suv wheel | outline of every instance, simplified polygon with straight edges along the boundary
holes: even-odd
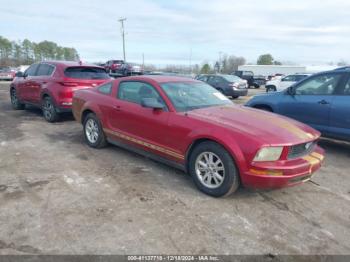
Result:
[[[99,120],[94,113],[89,113],[85,118],[83,124],[84,132],[84,136],[87,143],[90,147],[97,148],[101,148],[106,146],[107,144],[105,134],[104,134],[102,126]]]
[[[195,147],[189,158],[189,171],[198,189],[207,194],[216,197],[228,196],[236,191],[240,185],[239,172],[230,154],[220,145],[214,142],[204,142]]]
[[[18,110],[23,110],[25,108],[25,104],[22,104],[19,100],[16,93],[16,89],[15,88],[11,88],[10,92],[11,102],[13,109]]]
[[[51,98],[52,97],[47,96],[43,98],[42,103],[42,109],[43,115],[46,121],[53,123],[59,120],[59,115],[56,110],[55,106]]]
[[[266,88],[266,92],[273,92],[277,91],[275,86],[267,86]]]

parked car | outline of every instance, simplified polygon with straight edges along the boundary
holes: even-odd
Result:
[[[309,74],[293,74],[281,78],[277,78],[273,80],[271,80],[267,82],[265,88],[266,88],[266,92],[280,91],[284,90],[290,86],[304,79],[309,76],[311,75]]]
[[[143,74],[143,70],[142,70],[141,66],[134,63],[123,63],[116,72],[124,76],[136,75],[140,75]]]
[[[255,88],[261,88],[259,87],[265,85],[266,81],[265,77],[261,76],[257,76],[255,77],[253,72],[251,71],[236,71],[231,74],[234,75],[235,75],[243,79],[247,80],[248,84],[248,88],[250,88],[252,86]]]
[[[135,76],[117,79],[95,88],[76,91],[73,98],[73,113],[76,120],[83,125],[83,133],[87,144],[94,148],[100,148],[109,143],[126,148],[181,169],[191,174],[195,184],[204,193],[217,197],[228,195],[236,191],[241,183],[245,186],[256,188],[277,188],[299,184],[309,179],[315,171],[319,169],[324,157],[324,151],[317,144],[320,133],[308,126],[293,120],[270,113],[235,105],[226,97],[208,84],[193,79],[167,76]]]
[[[16,70],[12,68],[8,67],[4,67],[0,68],[0,82],[1,80],[12,81],[14,79],[16,72]]]
[[[233,75],[211,75],[207,74],[209,75],[201,75],[196,78],[199,80],[207,83],[222,93],[227,96],[230,96],[234,98],[238,98],[240,96],[245,96],[248,94],[248,90],[247,81]]]
[[[323,136],[339,139],[350,140],[350,69],[345,69],[319,73],[311,76],[293,85],[284,91],[265,94],[253,97],[246,105],[252,107],[274,112],[283,115],[290,117],[307,124],[322,132]]]
[[[114,73],[118,73],[117,72],[121,67],[124,63],[124,61],[122,60],[110,60],[105,63],[105,67],[106,71],[110,74]]]
[[[89,65],[76,62],[62,62],[47,61],[31,65],[24,73],[18,72],[10,87],[10,92],[12,107],[17,110],[24,109],[26,104],[34,105],[42,109],[44,118],[49,122],[54,122],[58,120],[60,113],[67,112],[71,112],[73,92],[79,89],[83,89],[90,88],[110,80],[110,78],[103,68],[93,65]]]

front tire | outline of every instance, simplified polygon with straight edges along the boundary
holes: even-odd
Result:
[[[207,141],[209,142],[204,142],[195,147],[190,156],[189,161],[189,171],[197,188],[204,193],[214,197],[218,197],[227,196],[235,192],[238,188],[240,184],[239,172],[234,161],[229,153],[220,145],[214,142]]]
[[[269,92],[276,92],[277,90],[275,86],[267,86],[266,89],[267,94]]]
[[[102,148],[106,146],[107,144],[106,137],[103,131],[102,125],[96,115],[92,113],[89,113],[85,118],[83,123],[84,131],[84,135],[86,143],[91,147],[96,148]]]
[[[17,110],[21,110],[25,109],[25,104],[21,103],[18,98],[17,95],[16,90],[15,88],[11,88],[10,92],[11,104],[13,109]]]
[[[42,108],[43,116],[45,120],[51,123],[53,123],[59,120],[59,115],[56,110],[56,108],[51,97],[47,96],[43,98],[42,103]]]

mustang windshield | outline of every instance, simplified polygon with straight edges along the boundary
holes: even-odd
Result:
[[[214,88],[204,83],[192,82],[172,82],[168,83],[160,84],[164,91],[173,104],[177,111],[182,112],[202,108],[216,106],[231,104],[232,102],[221,93]]]

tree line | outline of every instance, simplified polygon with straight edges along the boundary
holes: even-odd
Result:
[[[4,37],[0,36],[0,66],[10,66],[29,65],[35,62],[46,60],[59,60],[74,61],[79,60],[79,54],[75,48],[65,47],[60,46],[54,42],[50,41],[42,41],[38,43],[31,41],[27,39],[15,41],[12,41]]]

